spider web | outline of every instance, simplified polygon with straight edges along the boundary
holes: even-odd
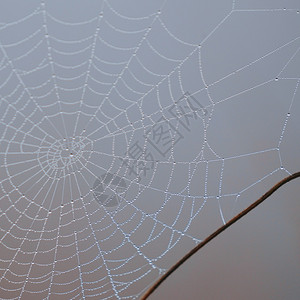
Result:
[[[256,7],[224,0],[216,22],[206,28],[202,39],[193,32],[193,42],[179,38],[181,28],[168,24],[168,2],[156,1],[147,7],[148,13],[133,17],[129,9],[126,14],[117,8],[125,5],[103,0],[85,21],[70,22],[56,16],[54,6],[44,2],[37,3],[26,16],[13,21],[0,23],[0,62],[1,82],[0,86],[1,180],[0,223],[1,233],[0,254],[1,298],[72,299],[135,299],[177,260],[219,226],[227,221],[264,191],[265,187],[297,169],[297,157],[289,152],[290,147],[296,147],[299,136],[299,64],[300,54],[299,13],[298,9],[281,7]],[[260,47],[260,40],[254,36],[245,37],[248,21],[259,36],[258,25],[262,17],[272,25],[266,29],[267,34],[276,32],[279,37]],[[290,19],[292,24],[278,33],[272,21]],[[178,20],[187,22],[189,17],[182,17],[178,11]],[[211,12],[203,3],[203,14]]]

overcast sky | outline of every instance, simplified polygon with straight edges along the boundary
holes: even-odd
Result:
[[[253,202],[281,179],[299,170],[300,96],[300,5],[298,0],[220,0],[182,1],[178,0],[130,1],[113,0],[63,1],[12,0],[1,2],[0,17],[0,198],[1,237],[0,248],[0,297],[28,299],[113,298],[138,297],[164,272],[194,246]],[[299,179],[296,179],[271,196],[268,200],[194,256],[170,277],[150,298],[157,299],[299,299],[300,293]]]

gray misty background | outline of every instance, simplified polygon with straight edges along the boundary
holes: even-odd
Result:
[[[0,299],[138,299],[155,280],[189,250],[220,226],[249,205],[285,176],[300,170],[299,118],[300,114],[299,88],[300,76],[300,1],[263,0],[161,1],[116,0],[62,1],[11,0],[0,2],[0,239]],[[299,181],[295,180],[284,187],[254,211],[213,241],[169,278],[150,298],[159,299],[300,299]]]

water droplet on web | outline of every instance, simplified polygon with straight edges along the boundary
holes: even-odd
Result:
[[[12,189],[15,188],[14,192],[19,189],[16,187],[16,183],[20,184],[20,189],[24,192],[27,191],[24,189],[23,183],[32,178],[30,183],[35,184],[34,181],[42,171],[44,174],[42,178],[46,177],[45,185],[39,183],[38,189],[40,188],[42,198],[44,194],[47,198],[42,206],[40,201],[41,208],[43,209],[43,217],[50,220],[56,218],[56,216],[60,218],[58,220],[53,220],[58,227],[63,229],[65,225],[65,221],[58,215],[63,212],[68,214],[71,213],[68,217],[71,221],[74,220],[70,231],[75,230],[75,236],[79,234],[78,241],[83,240],[91,235],[90,230],[83,230],[82,225],[85,225],[80,223],[82,205],[88,205],[92,202],[91,207],[88,206],[88,213],[96,213],[91,220],[93,222],[98,222],[97,232],[108,225],[109,226],[115,215],[118,216],[118,219],[126,222],[127,214],[131,214],[131,209],[136,207],[134,205],[138,203],[143,196],[143,192],[145,188],[145,192],[157,192],[153,188],[155,181],[159,175],[165,176],[165,179],[159,186],[161,186],[161,190],[159,190],[163,194],[162,200],[159,199],[157,202],[160,204],[156,207],[153,214],[151,204],[149,208],[152,213],[144,213],[148,206],[139,207],[139,216],[141,211],[143,218],[151,219],[148,223],[152,231],[156,227],[157,235],[165,229],[157,227],[155,222],[160,219],[160,214],[168,214],[167,210],[170,207],[166,204],[173,202],[174,199],[169,197],[169,183],[170,183],[170,192],[173,193],[171,186],[177,180],[177,176],[185,175],[186,177],[182,187],[183,194],[180,191],[174,192],[174,197],[177,196],[176,201],[185,201],[189,196],[192,201],[188,201],[188,206],[181,209],[180,206],[174,206],[174,211],[176,214],[172,215],[170,221],[172,225],[170,227],[172,230],[167,232],[169,232],[169,238],[174,231],[176,235],[185,235],[185,231],[182,232],[175,229],[177,224],[174,222],[178,215],[178,219],[193,217],[198,209],[201,209],[206,203],[209,205],[209,201],[214,198],[214,200],[216,203],[223,201],[223,187],[219,183],[213,196],[209,195],[210,182],[215,179],[210,179],[211,162],[216,160],[218,172],[227,172],[230,173],[231,163],[224,163],[228,161],[217,154],[217,159],[214,154],[210,155],[208,134],[210,133],[208,130],[208,124],[210,124],[210,120],[214,117],[216,123],[218,120],[216,115],[207,110],[208,119],[203,125],[200,119],[198,123],[198,114],[196,115],[196,109],[194,114],[190,114],[191,107],[187,107],[186,115],[180,121],[191,121],[192,123],[194,118],[198,124],[195,124],[196,131],[194,137],[197,137],[200,132],[201,140],[199,146],[204,146],[195,148],[195,152],[191,152],[193,154],[193,157],[188,156],[181,159],[179,155],[185,146],[183,141],[182,146],[177,146],[178,135],[184,132],[181,125],[178,125],[178,131],[174,129],[170,129],[170,126],[165,126],[165,123],[158,124],[164,127],[160,127],[164,133],[167,127],[170,131],[166,142],[168,148],[170,146],[170,150],[167,150],[165,158],[162,157],[162,155],[158,156],[157,149],[154,149],[154,145],[150,145],[150,140],[155,142],[155,146],[162,148],[158,150],[165,151],[162,145],[165,143],[163,142],[161,144],[153,136],[157,137],[159,132],[153,132],[157,127],[155,127],[155,114],[161,111],[161,114],[165,113],[166,124],[176,116],[171,116],[170,113],[173,113],[172,109],[172,105],[175,107],[175,112],[181,112],[180,109],[185,109],[186,102],[173,98],[173,103],[169,97],[168,89],[166,95],[168,95],[168,98],[164,99],[162,97],[158,99],[162,101],[157,102],[156,97],[153,95],[153,100],[155,103],[159,103],[159,106],[156,104],[152,112],[151,105],[151,94],[147,103],[148,98],[144,100],[146,93],[148,94],[148,89],[155,91],[155,86],[159,92],[162,91],[161,96],[163,96],[164,88],[170,88],[170,91],[172,90],[174,84],[175,92],[177,90],[178,86],[175,87],[175,85],[182,84],[182,91],[180,92],[180,96],[184,96],[184,99],[187,100],[197,102],[191,105],[196,105],[202,101],[199,94],[199,98],[196,97],[193,99],[188,96],[187,91],[181,94],[186,87],[185,80],[187,81],[193,77],[193,73],[189,74],[189,61],[193,60],[194,54],[189,54],[190,51],[181,53],[184,54],[181,56],[180,49],[178,50],[178,57],[175,54],[174,58],[180,58],[179,61],[181,61],[173,72],[162,72],[162,76],[170,79],[167,84],[164,80],[162,84],[156,82],[158,77],[153,76],[153,79],[149,76],[149,81],[146,82],[146,86],[148,87],[139,91],[135,86],[132,86],[133,91],[137,90],[137,94],[141,94],[137,99],[143,99],[132,104],[133,106],[131,110],[127,109],[127,105],[115,111],[117,115],[113,114],[112,117],[116,117],[116,122],[120,120],[120,123],[117,123],[117,129],[110,128],[108,135],[109,142],[106,143],[107,134],[103,127],[108,121],[110,119],[110,114],[108,120],[103,114],[106,110],[110,112],[110,107],[113,106],[110,97],[105,93],[105,100],[102,100],[104,96],[100,96],[101,97],[100,101],[96,95],[94,100],[93,92],[87,89],[75,93],[75,99],[72,100],[70,98],[70,103],[68,99],[64,99],[65,97],[54,97],[50,96],[49,99],[53,102],[53,105],[58,105],[59,111],[53,110],[55,114],[52,115],[52,110],[45,107],[45,109],[41,108],[41,114],[45,111],[45,118],[39,119],[39,114],[34,114],[33,116],[37,115],[37,120],[31,120],[34,121],[34,126],[44,131],[41,133],[39,131],[30,131],[30,137],[33,136],[37,133],[35,146],[38,147],[38,164],[37,177],[26,178],[29,175],[22,178],[23,182],[20,182],[17,173],[19,167],[16,167],[8,162],[4,166],[8,171],[10,171],[9,180],[11,180]],[[91,22],[92,29],[91,35],[90,34],[85,38],[85,35],[74,40],[70,38],[71,44],[68,43],[62,45],[61,51],[67,53],[69,58],[73,57],[71,65],[68,66],[71,68],[78,65],[79,59],[75,57],[77,44],[81,50],[81,41],[88,46],[88,57],[89,66],[87,71],[85,67],[83,70],[79,69],[80,81],[82,76],[87,79],[79,85],[83,84],[87,88],[93,84],[88,74],[91,72],[91,76],[94,74],[97,80],[96,74],[99,72],[93,67],[95,62],[98,66],[101,61],[96,58],[103,59],[101,51],[97,51],[98,41],[96,41],[98,37],[98,30],[101,34],[106,34],[106,25],[102,26],[103,19],[101,20],[103,13],[100,8],[95,14],[89,18],[88,22]],[[45,44],[45,49],[41,49],[46,51],[44,54],[42,53],[43,57],[45,56],[45,64],[48,61],[51,67],[47,74],[47,81],[49,80],[51,87],[55,89],[64,87],[58,75],[53,74],[56,72],[56,65],[52,65],[55,64],[57,60],[57,56],[55,51],[55,44],[52,45],[51,40],[55,42],[53,39],[61,37],[56,35],[55,32],[50,34],[48,39],[45,36],[48,36],[48,27],[45,25],[42,27],[40,34],[44,44]],[[114,270],[114,276],[124,276],[124,287],[127,288],[128,281],[138,284],[143,275],[141,271],[136,278],[134,272],[141,266],[135,260],[140,255],[142,256],[144,252],[138,237],[136,241],[137,248],[141,248],[141,249],[134,249],[132,253],[129,253],[134,267],[128,271],[124,268],[123,269]],[[110,181],[100,180],[95,189],[89,186],[89,182],[93,176],[101,175],[96,173],[104,168],[110,168],[118,170],[118,172],[122,173],[122,177],[128,186],[112,185],[119,182],[117,177],[110,178]],[[144,40],[150,39],[149,34],[151,35],[151,41],[148,42],[152,42],[152,38],[159,38],[161,31],[156,31],[156,24],[152,23],[145,23],[145,26],[140,27],[139,22],[135,22],[129,29],[124,25],[125,33],[127,30],[136,30],[136,32],[140,32],[141,27],[144,35],[142,38]],[[140,42],[137,47],[133,52],[138,52],[133,54],[133,60],[135,61],[131,64],[124,62],[126,64],[124,67],[127,75],[139,75],[134,72],[137,69],[133,63],[137,63],[138,68],[143,68],[144,58],[147,58],[145,51],[138,51],[139,48],[143,44]],[[119,157],[123,157],[127,148],[127,153],[132,150],[137,148],[131,148],[136,142],[140,142],[139,144],[136,144],[140,153],[143,152],[141,159],[134,155],[134,159],[130,159],[127,166],[123,161],[122,170],[119,169],[120,166]],[[211,90],[214,87],[213,83],[203,82],[201,86],[196,87],[196,90],[200,89],[206,99],[208,94],[211,105],[208,106],[212,109],[215,107],[214,94],[210,95],[208,88]],[[141,226],[145,220],[140,220],[139,217],[130,220],[132,227],[128,227],[124,225],[125,236],[128,239],[138,226]],[[43,68],[44,67],[44,63],[41,63],[40,65],[32,64],[32,56],[28,56],[28,61],[26,62],[27,56],[23,56],[23,51],[16,55],[22,55],[22,62],[32,65],[32,71],[37,77],[40,67]],[[126,75],[123,76],[123,59],[117,57],[115,59],[113,54],[111,62],[107,56],[108,59],[107,63],[112,66],[115,63],[119,64],[121,62],[121,69],[118,68],[115,75],[120,79]],[[96,259],[102,264],[100,255],[89,259],[88,257],[86,263],[93,261],[94,263],[83,265],[84,270],[80,270],[80,276],[86,271],[89,272],[93,270]],[[285,82],[287,81],[283,79],[280,72],[278,75],[281,78],[273,77],[276,73],[269,78],[275,82],[271,88],[285,88],[286,86]],[[30,210],[35,191],[33,188],[30,192],[26,192],[26,198],[21,199],[22,204]],[[27,104],[21,98],[15,99],[23,113],[29,113],[24,116],[27,118],[33,113],[30,105],[28,110],[25,110]],[[154,183],[145,185],[142,181],[137,188],[135,185],[135,172],[142,177],[144,172],[148,174],[144,175],[149,181]],[[125,252],[126,257],[128,257],[126,240],[124,243],[120,234],[121,240],[118,242],[116,244],[118,247],[118,254],[120,249],[120,256],[117,259],[122,259],[122,251]],[[148,262],[148,265],[161,273],[167,271],[165,269],[156,268],[156,263],[160,257],[153,255]],[[157,18],[159,20],[161,16],[158,15],[161,13],[163,16],[165,13],[165,10],[164,13],[156,8],[153,15],[153,11],[149,11],[147,14],[141,14],[150,17],[147,22]],[[168,246],[163,245],[165,253],[171,250],[174,244],[174,250],[179,245],[180,248],[179,239],[174,238]],[[289,6],[289,8],[280,8],[273,12],[272,9],[267,10],[272,12],[271,14],[275,13],[277,16],[278,12],[277,11],[289,10],[294,15],[295,12],[298,14],[298,20],[300,7],[293,9]],[[283,139],[284,131],[282,129],[289,121],[290,111],[286,113],[285,123],[278,127],[280,131],[275,135],[280,136],[280,132],[282,132],[280,139]],[[105,5],[105,18],[108,22],[114,16],[114,13],[111,15],[112,9]],[[201,54],[201,45],[190,44],[192,45],[191,48],[195,48],[195,60],[198,63],[198,54]],[[82,246],[72,250],[76,250],[66,254],[66,258],[74,255],[74,252],[80,256],[81,251],[83,251]],[[51,262],[51,257],[49,263],[52,263],[53,269],[61,267],[59,266],[61,260],[53,258]],[[148,66],[154,73],[157,71],[160,73],[160,66],[155,64],[155,59],[153,60],[153,66]],[[91,246],[93,246],[104,238],[106,233],[103,234],[97,234],[97,238],[100,237],[99,241],[91,239]],[[238,190],[231,192],[237,203],[242,202],[239,197],[243,195],[238,194]],[[164,34],[166,34],[166,37],[173,39],[163,21],[160,26],[165,27]],[[147,241],[155,247],[155,238],[152,242],[151,236],[147,235],[143,243]],[[196,186],[202,183],[200,189],[195,192],[193,190],[189,190],[196,181]],[[10,198],[16,196],[16,198],[25,197],[25,195],[19,192],[9,195]],[[20,140],[17,141],[20,146],[25,140],[23,140],[21,134],[24,134],[22,131],[18,131],[18,138],[20,134]],[[119,145],[124,145],[124,154],[117,152]],[[59,120],[61,118],[66,121],[66,130],[64,131],[64,128],[61,128],[63,124]],[[31,102],[38,101],[37,99],[35,99],[35,94],[29,95]],[[71,85],[70,87],[70,92],[75,90],[77,88],[77,84]],[[93,203],[91,199],[93,196],[98,202],[100,208],[95,207],[97,201]],[[116,93],[119,85],[115,83],[110,84],[116,89],[113,92]],[[170,28],[170,33],[174,33],[174,37],[176,37],[176,28]],[[202,62],[205,66],[206,58],[205,55],[201,58],[203,61],[200,61],[200,67]],[[62,274],[68,272],[71,266],[66,266]],[[40,17],[38,22],[44,24],[47,21]],[[228,157],[238,158],[239,156],[228,153]],[[14,59],[10,61],[11,69],[17,56],[14,56]],[[236,78],[240,74],[238,70],[231,73],[234,74]],[[130,118],[132,112],[134,116],[136,111],[136,118],[134,121]],[[55,198],[53,198],[53,204],[51,204],[52,194],[55,188]],[[44,96],[48,89],[42,90],[40,96]],[[292,93],[289,93],[286,101],[290,102]],[[279,151],[280,143],[277,143],[278,158],[281,153]],[[199,243],[200,239],[191,237],[195,243]],[[57,32],[60,28],[60,24],[55,21]],[[22,75],[25,70],[14,69]],[[151,159],[148,162],[145,156],[149,153]],[[42,236],[38,239],[43,242],[46,241],[44,236]],[[66,40],[67,43],[68,37],[61,35],[62,40]],[[80,287],[80,283],[74,283],[74,288]],[[177,170],[180,167],[184,168],[183,174],[180,174],[181,170]],[[252,185],[252,182],[247,182],[245,188]],[[78,208],[78,220],[74,218]],[[25,43],[28,40],[29,31],[24,41]],[[147,48],[150,51],[150,54],[154,54],[153,49]],[[178,20],[180,20],[181,12],[178,11]],[[47,213],[47,207],[49,205],[54,208],[53,210],[49,208]],[[256,18],[257,12],[253,12],[253,18]],[[89,134],[86,129],[82,129],[83,126],[89,128]],[[79,133],[74,140],[73,133]],[[121,47],[126,45],[123,44],[123,41],[120,41],[121,44],[118,44]],[[246,88],[242,87],[241,89],[242,92],[246,92]],[[221,158],[221,162],[223,162],[223,167],[218,164]],[[123,12],[128,16],[132,14],[130,12]],[[223,104],[228,105],[230,101],[224,101]],[[61,235],[65,233],[57,231],[57,235]],[[75,52],[69,51],[67,49],[74,48]],[[284,172],[286,169],[283,166],[279,166]],[[18,80],[16,81],[16,87],[20,86]],[[23,169],[27,168],[27,164],[22,165]],[[77,265],[79,268],[82,268],[78,260]],[[247,12],[247,16],[251,16],[252,12]],[[243,59],[243,65],[249,62]],[[202,107],[202,113],[205,115],[205,109]],[[249,155],[256,155],[255,152],[250,152]],[[275,165],[272,170],[278,169],[275,162]],[[262,59],[264,57],[262,52],[259,55]],[[130,195],[125,195],[125,191],[130,190],[128,193]],[[164,57],[157,57],[160,60],[164,60]],[[107,155],[99,154],[108,151]],[[98,287],[103,288],[101,281]],[[72,25],[73,28],[80,28],[71,24],[68,27]],[[284,62],[288,62],[288,58],[284,58]],[[116,224],[113,221],[112,228],[114,228]],[[15,261],[17,262],[21,260],[16,257]],[[109,291],[112,296],[114,294],[114,291]],[[119,24],[121,30],[123,29],[123,25]],[[153,27],[154,33],[149,25],[151,24]],[[20,51],[23,40],[20,41]],[[294,87],[292,83],[290,88],[294,90]],[[233,96],[230,90],[228,96]],[[106,105],[102,107],[102,102],[104,101]],[[20,157],[25,153],[20,151]],[[111,287],[104,287],[108,291]],[[296,115],[293,110],[293,119]],[[124,202],[119,206],[121,199]],[[105,222],[102,222],[102,218],[105,217]],[[45,137],[40,143],[39,139]],[[91,135],[93,140],[88,140]],[[64,203],[59,204],[59,201],[64,201]],[[27,276],[29,281],[32,276]],[[67,289],[64,292],[67,294],[69,291]],[[42,0],[42,6],[46,0]],[[118,14],[118,8],[116,7],[116,13]],[[49,125],[55,128],[47,128]],[[200,180],[199,182],[196,177],[199,176]],[[40,249],[37,249],[36,253],[40,252]],[[222,22],[220,25],[221,29],[223,26]],[[154,49],[156,48],[157,45],[153,45]],[[24,162],[27,156],[24,155]],[[178,162],[171,159],[178,159]],[[35,169],[32,169],[32,176]],[[145,263],[144,260],[141,260],[141,263]],[[48,294],[51,295],[51,288]],[[39,51],[38,48],[32,50]],[[262,61],[257,61],[259,65]],[[143,136],[143,129],[145,133],[145,136]],[[224,143],[229,143],[224,139]],[[214,212],[219,215],[219,211]],[[60,243],[60,239],[58,241],[57,246]],[[130,295],[130,291],[128,290],[128,296]],[[97,30],[96,32],[94,30],[96,26]],[[119,113],[122,113],[118,119]],[[285,110],[282,111],[284,116]],[[4,212],[0,209],[0,211],[3,214]],[[20,23],[20,27],[22,26],[22,22]],[[54,87],[53,84],[58,83]],[[164,136],[160,136],[163,140]],[[26,145],[24,145],[24,149],[26,149]],[[110,268],[109,264],[107,272]],[[57,272],[57,270],[53,270],[53,272]],[[82,27],[85,27],[84,22]],[[194,92],[194,89],[189,92]],[[131,125],[131,128],[126,126]],[[141,138],[141,141],[138,141],[138,139]],[[128,203],[123,199],[128,200]],[[253,47],[258,46],[254,44]],[[158,51],[162,49],[157,48]],[[59,80],[56,82],[56,79],[58,78]],[[185,230],[189,229],[187,226]],[[33,227],[32,230],[37,229]],[[45,81],[41,78],[42,82]],[[94,141],[96,144],[93,146]],[[134,276],[129,275],[132,273]],[[106,11],[109,13],[106,15]],[[187,22],[189,17],[187,16]],[[141,19],[145,19],[143,16]],[[108,39],[107,42],[111,42]],[[149,65],[145,64],[145,67]],[[173,74],[177,74],[173,77]],[[279,79],[281,84],[279,85]],[[200,109],[199,117],[201,113]],[[177,121],[176,124],[180,124]],[[68,198],[64,198],[67,195]],[[224,209],[220,207],[220,210]],[[111,245],[111,251],[113,246]],[[150,133],[148,130],[151,129]],[[57,78],[52,78],[52,76]],[[99,90],[101,92],[101,87]],[[148,104],[149,104],[149,109],[148,109]],[[24,124],[25,124],[25,119],[24,119]],[[100,179],[104,177],[99,177]],[[221,199],[216,201],[216,199]],[[14,205],[13,201],[11,203]],[[176,40],[173,41],[176,43]],[[136,59],[138,62],[135,62]],[[11,84],[11,81],[8,82]],[[24,84],[27,87],[27,84]],[[50,102],[49,105],[52,105]],[[124,132],[121,131],[124,129]],[[64,134],[66,137],[63,137]],[[123,151],[123,148],[120,148]],[[40,200],[43,201],[43,198]],[[63,208],[66,205],[66,208]],[[130,210],[127,207],[130,207]],[[90,243],[90,240],[87,240]]]

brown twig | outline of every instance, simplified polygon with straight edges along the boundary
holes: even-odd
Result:
[[[202,248],[226,229],[232,225],[264,201],[278,189],[285,184],[290,181],[296,178],[300,177],[300,171],[287,177],[280,181],[276,184],[268,191],[252,204],[225,224],[219,228],[204,240],[195,247],[183,257],[176,263],[162,276],[150,287],[142,297],[141,300],[146,300],[160,285],[162,283],[178,268],[195,253]]]

